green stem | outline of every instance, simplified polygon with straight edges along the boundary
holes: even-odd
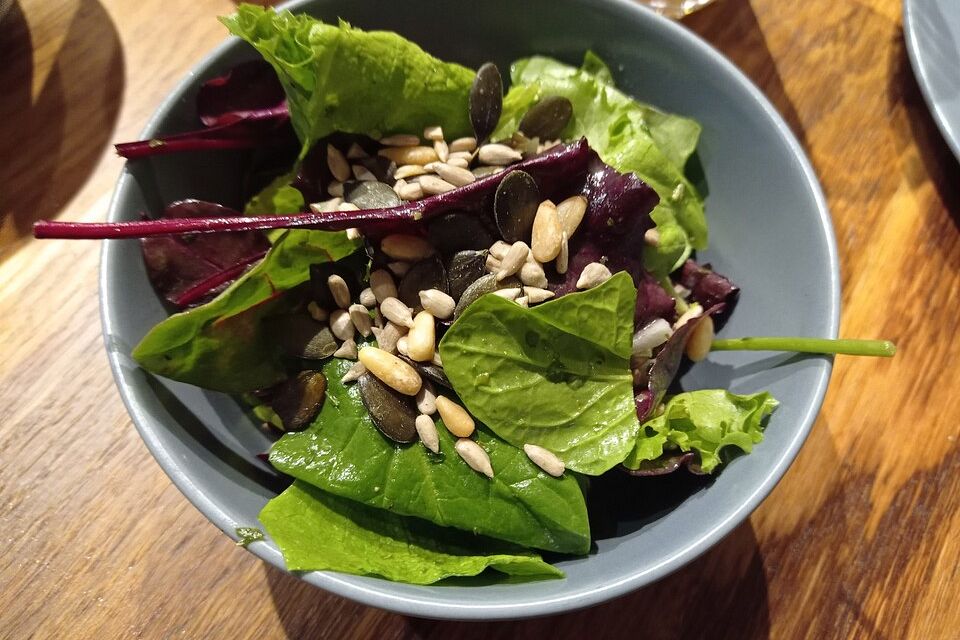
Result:
[[[665,276],[659,280],[659,283],[664,290],[675,300],[675,309],[678,315],[683,315],[689,308],[689,306],[676,290],[669,276]]]
[[[867,356],[892,357],[897,350],[893,342],[884,340],[830,339],[799,337],[745,337],[743,338],[721,339],[714,340],[711,349],[717,351],[747,350],[754,351],[787,351],[823,354],[841,354]]]

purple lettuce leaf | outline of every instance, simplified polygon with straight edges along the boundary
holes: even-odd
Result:
[[[130,159],[186,151],[240,149],[253,149],[288,145],[295,139],[283,90],[272,67],[264,61],[254,61],[239,64],[224,75],[205,81],[197,94],[197,112],[204,128],[152,139],[116,144],[115,149],[120,156]]]
[[[697,453],[694,451],[683,452],[678,451],[665,454],[655,460],[643,461],[638,469],[631,469],[621,465],[620,468],[628,474],[637,477],[648,477],[666,475],[674,472],[683,466],[696,473],[699,471],[696,465],[697,457]]]
[[[258,231],[242,231],[229,233],[150,237],[140,241],[148,276],[155,289],[167,300],[181,308],[208,300],[238,277],[251,265],[264,256],[270,245],[263,233]],[[163,218],[186,218],[240,215],[236,212],[219,204],[196,200],[185,200],[171,203],[162,213]]]
[[[247,121],[285,119],[290,118],[285,94],[275,72],[270,64],[262,60],[256,60],[241,63],[223,75],[206,81],[199,90],[196,98],[198,114],[205,127],[213,127],[243,120]]]
[[[602,162],[597,154],[591,151],[586,177],[581,192],[588,199],[588,209],[580,226],[570,242],[570,257],[566,274],[549,273],[550,289],[558,296],[575,291],[577,281],[585,266],[592,262],[603,262],[612,272],[627,271],[638,288],[635,322],[638,327],[658,317],[672,321],[675,317],[675,302],[643,267],[642,262],[644,233],[655,225],[649,214],[659,201],[657,194],[633,173],[623,174]],[[558,202],[560,194],[551,194]]]
[[[638,418],[642,424],[649,418],[657,406],[662,400],[677,374],[681,364],[686,345],[695,327],[707,317],[723,311],[723,305],[720,304],[706,310],[703,315],[692,319],[676,330],[656,354],[650,367],[645,386],[636,391],[635,400]]]
[[[701,265],[692,260],[687,260],[678,272],[678,282],[691,291],[690,298],[700,304],[705,310],[721,304],[725,305],[724,315],[729,314],[735,305],[738,298],[740,289],[726,277],[713,271],[709,263]]]

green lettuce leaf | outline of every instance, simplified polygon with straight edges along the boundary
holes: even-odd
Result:
[[[439,421],[441,455],[432,454],[420,444],[399,445],[385,438],[375,427],[361,399],[357,385],[346,386],[339,381],[353,363],[333,358],[323,368],[328,381],[327,400],[313,424],[305,431],[286,434],[271,447],[270,463],[282,472],[338,496],[403,515],[419,517],[442,526],[458,528],[524,546],[564,553],[583,554],[589,550],[590,539],[585,500],[573,474],[553,479],[534,465],[519,448],[509,445],[480,427],[475,440],[487,451],[496,475],[491,480],[469,468],[454,450],[454,438]]]
[[[584,292],[570,294],[528,310],[495,295],[486,295],[471,305],[446,333],[439,347],[445,371],[469,411],[503,439],[518,447],[526,443],[538,444],[557,454],[570,469],[595,476],[620,463],[632,450],[640,426],[636,415],[630,361],[636,291],[629,274],[620,272],[600,286]]]
[[[291,171],[274,179],[248,202],[244,209],[244,213],[250,216],[267,215],[281,213],[293,213],[303,210],[305,203],[303,195],[298,189],[290,185],[297,175],[297,170],[295,166]]]
[[[359,575],[370,575],[412,584],[431,584],[447,577],[477,575],[489,567],[506,574],[518,576],[563,577],[563,573],[534,554],[503,543],[437,526],[419,519],[403,517],[332,495],[297,480],[283,493],[270,501],[259,514],[261,521],[282,552],[288,569],[293,571],[330,570]]]
[[[374,138],[393,133],[419,133],[426,125],[441,125],[449,139],[469,134],[468,95],[475,73],[466,67],[442,61],[428,54],[415,44],[391,32],[365,32],[341,21],[339,26],[328,25],[310,16],[242,4],[233,15],[220,18],[230,31],[252,45],[275,69],[286,94],[293,126],[306,152],[315,140],[336,131],[366,134]]]
[[[683,173],[683,167],[696,147],[701,127],[693,120],[663,112],[634,100],[614,87],[609,69],[597,56],[588,52],[581,68],[572,67],[549,58],[539,56],[518,60],[511,67],[512,87],[505,98],[503,112],[493,139],[505,139],[516,131],[525,112],[544,96],[559,95],[568,98],[573,105],[574,115],[563,134],[565,139],[585,136],[603,161],[622,172],[634,172],[657,192],[661,199],[653,217],[664,240],[659,247],[646,249],[647,268],[660,277],[682,264],[692,249],[706,249],[708,234],[702,199]]]
[[[748,395],[737,395],[724,390],[699,390],[678,394],[668,401],[662,414],[643,424],[633,450],[624,462],[626,468],[637,469],[645,461],[655,460],[663,454],[666,446],[677,447],[683,451],[696,451],[700,457],[700,468],[707,473],[713,471],[722,461],[720,454],[723,447],[734,446],[749,454],[754,444],[762,441],[763,419],[778,406],[778,402],[767,392]]]
[[[261,319],[282,312],[289,303],[283,293],[307,281],[310,264],[339,260],[355,252],[360,243],[348,239],[344,232],[290,230],[282,234],[262,261],[232,284],[211,302],[171,316],[152,328],[133,351],[133,356],[142,367],[156,374],[213,390],[239,393],[268,387],[286,378],[280,344],[265,331]]]

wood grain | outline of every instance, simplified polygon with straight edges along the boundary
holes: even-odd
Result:
[[[794,466],[754,516],[702,558],[655,585],[599,607],[546,620],[482,624],[440,623],[406,618],[353,604],[308,586],[235,548],[173,488],[136,435],[111,380],[99,333],[96,275],[98,244],[30,241],[29,226],[36,218],[102,219],[120,164],[108,145],[134,137],[154,108],[185,71],[224,36],[213,16],[232,10],[230,1],[22,0],[0,25],[0,217],[0,545],[0,638],[237,637],[399,638],[624,637],[675,638],[950,638],[960,630],[960,455],[958,451],[960,362],[960,168],[939,137],[905,58],[899,3],[894,0],[789,3],[778,0],[721,0],[685,23],[723,51],[758,84],[785,117],[811,157],[830,202],[842,257],[844,335],[894,338],[901,351],[891,362],[840,357],[822,414]]]

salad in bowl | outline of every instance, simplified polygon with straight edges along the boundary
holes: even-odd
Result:
[[[715,337],[738,303],[737,274],[720,274],[695,257],[709,242],[702,185],[691,177],[701,128],[697,122],[637,101],[617,88],[611,68],[589,50],[578,67],[542,55],[518,59],[506,79],[492,62],[473,69],[437,59],[403,37],[242,4],[223,23],[263,56],[206,81],[196,97],[200,129],[116,146],[132,163],[146,157],[204,150],[247,150],[256,158],[245,179],[251,193],[243,212],[206,200],[171,201],[158,218],[101,224],[37,223],[37,237],[139,238],[150,281],[174,312],[147,333],[131,354],[142,369],[165,378],[235,395],[278,438],[263,456],[292,482],[241,533],[248,544],[269,534],[291,571],[328,570],[421,585],[492,570],[507,580],[548,580],[564,576],[555,561],[590,554],[593,539],[587,506],[613,474],[639,485],[660,474],[721,474],[725,465],[758,447],[777,400],[763,389],[744,395],[722,388],[680,389],[677,374],[723,348],[892,356],[889,342],[792,337]],[[292,147],[297,151],[289,167],[269,163]]]

